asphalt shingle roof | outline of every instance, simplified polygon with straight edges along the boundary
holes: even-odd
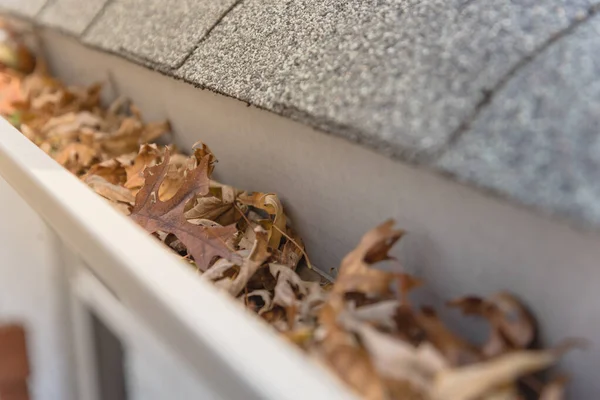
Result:
[[[2,0],[0,3],[0,8],[14,14],[24,17],[33,17],[39,13],[45,4],[47,0]]]
[[[162,0],[117,0],[109,3],[100,19],[88,31],[85,35],[86,42],[116,52],[126,52],[155,64],[172,68],[176,67],[182,63],[199,42],[235,2],[235,0],[181,0],[167,4]]]
[[[265,107],[295,114],[301,119],[319,121],[326,129],[364,141],[392,155],[419,160],[430,157],[445,146],[449,138],[483,98],[485,90],[490,90],[523,56],[531,53],[553,35],[570,25],[579,14],[585,12],[588,2],[583,0],[565,7],[566,1],[546,0],[556,7],[529,2],[472,2],[449,0],[414,1],[396,0],[358,1],[338,0],[247,0],[226,16],[177,74],[186,79]]]
[[[515,74],[473,122],[469,130],[437,161],[437,165],[465,181],[484,186],[492,185],[497,190],[531,205],[542,206],[549,210],[557,210],[580,220],[597,222],[600,215],[600,64],[600,15],[598,15],[546,50]]]
[[[58,27],[80,37],[83,43],[116,53],[189,82],[247,102],[363,144],[398,159],[422,165],[544,211],[573,218],[584,225],[600,228],[600,177],[599,102],[600,33],[599,0],[507,0],[491,1],[461,0],[180,0],[166,3],[160,0],[49,0],[42,10],[44,0],[0,0],[0,5],[15,13],[15,4],[40,23]]]

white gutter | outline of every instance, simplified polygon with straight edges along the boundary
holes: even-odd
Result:
[[[209,386],[209,390],[224,399],[279,399],[300,400],[320,398],[347,399],[353,397],[327,373],[282,340],[268,327],[249,315],[231,299],[200,279],[193,271],[132,222],[120,215],[76,178],[58,164],[3,119],[0,123],[0,174],[32,209],[39,214],[66,245],[99,280],[93,280],[89,275],[76,275],[75,282],[81,295],[94,305],[102,303],[101,296],[108,296],[109,303],[120,304],[113,316],[118,326],[119,316],[130,313],[142,322]],[[29,245],[31,253],[36,251],[34,243],[19,243],[25,248]],[[18,214],[8,224],[18,224]],[[101,281],[107,290],[97,287]]]

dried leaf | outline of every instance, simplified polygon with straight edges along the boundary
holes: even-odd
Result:
[[[431,342],[446,358],[450,364],[455,366],[460,365],[464,365],[476,362],[482,358],[476,347],[470,344],[449,330],[442,321],[440,321],[435,312],[429,308],[424,308],[421,313],[415,313],[415,319],[420,328],[424,331],[427,340]]]
[[[286,217],[283,211],[282,205],[277,195],[272,193],[257,193],[240,195],[238,199],[243,204],[263,210],[274,217],[273,224],[277,229],[271,229],[269,232],[269,248],[278,249],[282,236],[281,232],[285,232],[286,226]]]
[[[563,375],[555,378],[547,384],[544,387],[539,397],[539,400],[562,400],[566,399],[565,390],[566,392],[566,385],[568,381],[567,377]]]
[[[159,200],[166,201],[172,198],[180,189],[184,183],[186,175],[175,168],[173,165],[169,165],[166,174],[160,187],[158,192],[159,194]]]
[[[83,128],[96,128],[100,125],[101,121],[98,117],[87,111],[83,111],[81,112],[72,112],[49,119],[40,130],[41,136],[49,140],[55,145],[62,145],[77,140]]]
[[[210,195],[196,198],[192,207],[186,211],[185,215],[188,220],[193,219],[209,219],[223,225],[227,225],[235,223],[243,217],[241,215],[235,207],[235,199],[242,192],[230,186],[224,185],[211,181]]]
[[[127,179],[124,185],[126,188],[133,189],[142,187],[144,183],[144,177],[142,173],[146,167],[150,167],[156,165],[160,160],[162,153],[158,148],[156,144],[143,144],[140,148],[138,153],[133,161],[132,165],[125,167]]]
[[[135,199],[132,193],[127,189],[117,185],[112,184],[100,176],[95,175],[91,175],[86,177],[84,181],[89,186],[100,195],[112,201],[125,203],[130,204],[134,203]]]
[[[397,275],[397,277],[401,304],[405,305],[409,304],[408,296],[410,292],[422,285],[422,282],[409,274],[401,273]]]
[[[391,295],[390,285],[395,277],[393,273],[372,269],[371,265],[379,261],[389,259],[388,252],[395,242],[403,235],[402,231],[392,229],[393,225],[393,221],[388,221],[364,235],[359,245],[342,260],[337,279],[333,289],[332,293],[337,294],[352,292],[366,293],[370,295]]]
[[[226,259],[222,258],[217,260],[214,264],[203,273],[202,278],[215,282],[217,282],[226,277],[230,270],[237,269],[235,275],[237,275],[239,268],[235,263]],[[243,252],[237,252],[238,255],[242,256]],[[229,285],[226,282],[225,285]],[[218,286],[224,286],[223,284]]]
[[[493,389],[492,391],[487,393],[478,400],[521,400],[518,391],[516,384],[507,384],[509,385],[502,386],[498,388]]]
[[[218,286],[226,290],[236,298],[244,288],[250,279],[268,258],[270,254],[267,249],[267,232],[259,227],[256,230],[256,238],[254,246],[250,252],[249,256],[243,260],[243,263],[241,263],[239,273],[232,279],[225,279],[218,281]]]
[[[289,266],[294,270],[304,255],[304,244],[300,236],[293,232],[289,232],[290,230],[288,228],[288,234],[292,240],[288,239],[285,243],[281,252],[279,262]]]
[[[256,290],[242,296],[241,300],[246,304],[251,305],[254,311],[261,315],[269,311],[273,308],[273,304],[271,292],[267,290]],[[257,298],[259,298],[262,304],[257,304]]]
[[[87,175],[96,175],[101,177],[107,181],[113,184],[118,185],[124,185],[126,178],[126,172],[122,162],[117,159],[111,159],[95,164],[88,170]]]
[[[0,114],[4,116],[10,115],[16,111],[14,104],[17,102],[22,101],[23,97],[23,93],[21,79],[17,76],[6,73],[0,73]]]
[[[426,338],[426,333],[417,320],[416,314],[410,306],[403,304],[398,307],[394,316],[394,321],[396,325],[397,335],[404,340],[416,346],[423,342]]]
[[[240,258],[225,244],[237,231],[236,226],[218,227],[207,227],[195,225],[188,223],[183,214],[186,203],[195,196],[201,194],[207,194],[209,182],[206,169],[208,160],[202,161],[198,167],[188,173],[183,185],[172,198],[166,201],[160,200],[158,193],[160,187],[166,176],[170,157],[168,149],[165,154],[163,163],[144,170],[145,183],[136,196],[135,203],[131,216],[133,220],[152,233],[158,230],[174,234],[187,248],[200,270],[206,270],[214,257],[218,256],[234,261]]]
[[[119,202],[109,201],[109,204],[116,210],[120,213],[126,216],[129,216],[131,212],[131,208],[128,204]]]
[[[389,331],[393,331],[396,326],[395,316],[399,305],[396,300],[389,300],[363,306],[352,310],[352,317],[362,322],[367,322]]]
[[[551,351],[518,351],[498,356],[494,359],[459,368],[445,370],[438,374],[432,392],[432,399],[475,400],[500,387],[510,384],[520,377],[549,367],[556,361],[556,354]]]
[[[85,169],[91,166],[93,162],[97,157],[97,153],[93,148],[81,143],[71,143],[66,146],[55,156],[55,160],[74,174],[78,174]]]
[[[269,263],[269,269],[271,274],[277,281],[274,291],[273,303],[285,308],[292,308],[297,311],[297,316],[300,321],[306,321],[310,318],[316,316],[312,312],[316,307],[324,303],[326,299],[325,293],[317,282],[306,281],[301,278],[288,266],[274,263]]]
[[[364,348],[360,347],[352,335],[342,329],[336,324],[327,325],[327,331],[326,336],[321,343],[319,350],[324,362],[332,368],[343,381],[366,399],[371,400],[382,400],[386,399],[386,390],[384,381],[372,363],[370,355]]]
[[[117,131],[108,133],[106,132],[95,132],[91,135],[88,134],[87,140],[92,142],[99,152],[105,153],[110,157],[136,151],[140,144],[140,137],[144,128],[141,121],[132,117],[128,117],[122,121]]]
[[[421,393],[426,393],[430,390],[432,381],[438,373],[449,367],[440,353],[427,342],[416,348],[410,344],[381,333],[366,324],[355,321],[346,314],[343,322],[347,328],[359,334],[363,343],[369,352],[376,368],[381,376],[397,381],[408,381],[413,389]]]
[[[520,302],[513,296],[507,293],[499,293],[486,300],[478,297],[464,297],[448,302],[448,306],[457,307],[466,315],[475,315],[487,319],[491,326],[490,336],[487,342],[483,347],[482,351],[488,357],[493,356],[512,349],[521,349],[529,347],[535,338],[536,330],[535,322],[532,316]]]
[[[0,43],[0,65],[24,73],[28,73],[32,72],[35,66],[35,58],[31,52],[22,42],[18,40],[14,31],[9,27],[4,25],[0,28],[3,39]]]
[[[209,177],[211,176],[217,161],[217,158],[206,144],[198,140],[192,147],[194,150],[194,156],[199,163],[204,157],[209,157],[208,166],[208,173]]]

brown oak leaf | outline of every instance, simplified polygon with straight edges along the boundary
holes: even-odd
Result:
[[[239,256],[229,249],[226,243],[237,231],[236,225],[210,227],[191,224],[184,218],[184,210],[186,203],[197,195],[206,195],[209,190],[209,180],[207,172],[208,158],[202,159],[198,167],[188,172],[183,184],[173,197],[165,201],[161,201],[158,195],[159,189],[167,174],[170,160],[170,153],[167,149],[162,163],[144,170],[145,184],[136,195],[135,204],[131,215],[132,219],[151,233],[158,231],[174,234],[186,247],[194,259],[199,269],[206,270],[214,257],[219,256],[232,261],[242,262]]]

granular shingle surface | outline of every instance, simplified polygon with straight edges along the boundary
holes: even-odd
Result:
[[[473,123],[470,131],[462,136],[455,145],[439,159],[438,165],[466,182],[489,188],[527,204],[573,217],[584,223],[600,225],[600,16],[596,16],[538,56],[535,60],[521,70],[495,97],[491,103]]]
[[[166,2],[162,0],[111,0],[101,18],[94,24],[90,28],[83,39],[90,44],[98,46],[114,52],[125,52],[160,66],[170,68],[178,66],[188,55],[206,34],[219,20],[224,13],[234,4],[236,0],[181,0],[174,2]]]
[[[230,12],[178,72],[183,78],[269,109],[290,114],[305,121],[371,145],[387,153],[409,159],[426,159],[444,147],[448,139],[482,99],[486,90],[490,90],[524,57],[586,13],[591,2],[584,0],[469,2],[453,0],[427,0],[417,1],[395,0],[247,0]]]
[[[29,18],[33,17],[40,12],[48,0],[0,0],[0,10],[3,9],[15,14]]]
[[[78,0],[53,0],[43,9],[38,17],[40,21],[50,26],[57,27],[72,34],[80,35],[84,31],[104,6],[110,0],[88,0],[84,1]]]

